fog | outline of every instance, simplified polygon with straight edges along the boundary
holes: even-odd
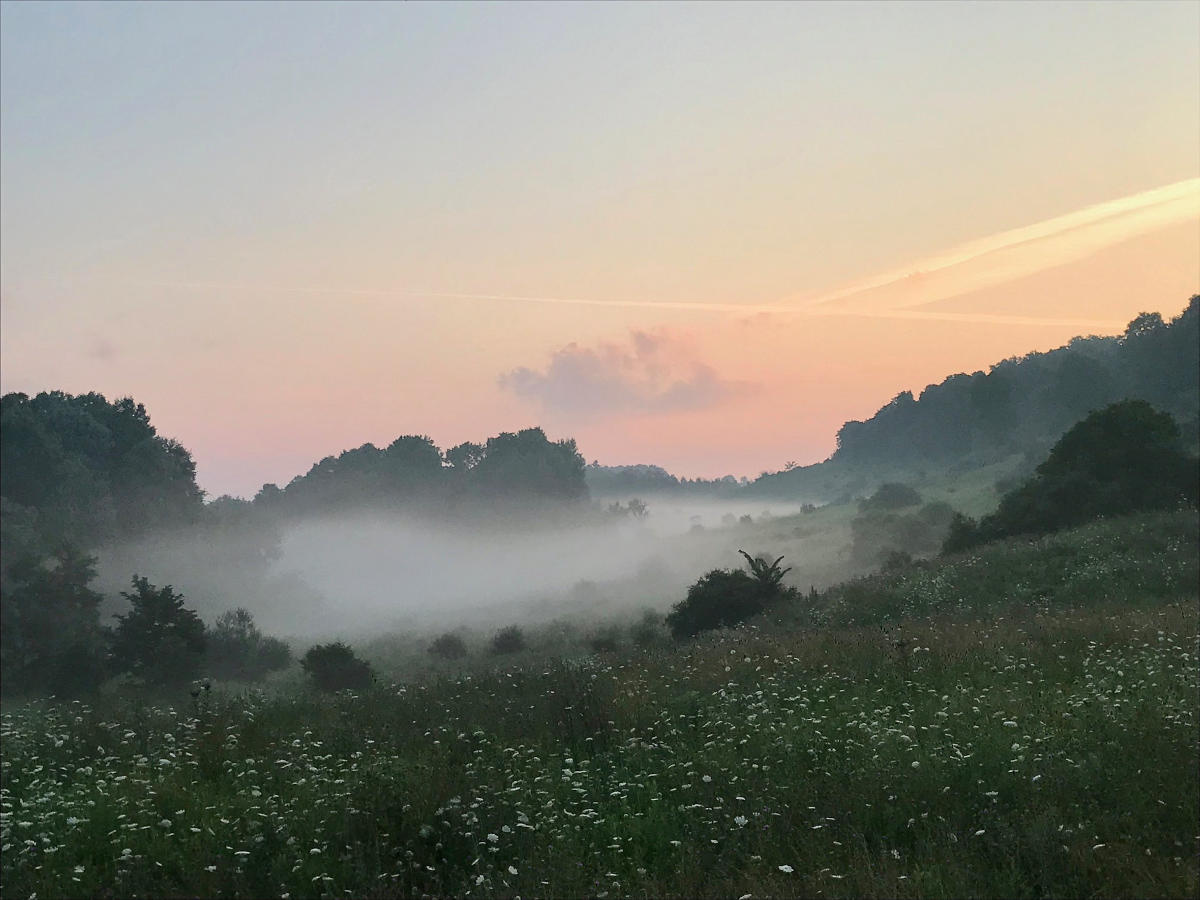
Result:
[[[711,568],[740,566],[737,550],[779,554],[788,549],[763,538],[762,528],[748,528],[744,515],[761,524],[799,513],[802,505],[792,502],[695,500],[650,497],[645,518],[606,514],[578,524],[557,526],[531,515],[460,526],[368,512],[290,521],[269,529],[203,534],[185,531],[107,548],[100,555],[100,587],[110,597],[108,613],[122,612],[127,605],[118,595],[135,572],[158,584],[171,583],[208,623],[230,608],[249,608],[264,631],[295,640],[338,637],[352,640],[396,632],[420,634],[462,626],[488,628],[517,622],[531,626],[558,618],[601,622],[649,608],[663,612],[685,595],[687,585]]]

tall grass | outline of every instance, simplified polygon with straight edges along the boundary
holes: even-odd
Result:
[[[999,613],[954,606],[935,617],[903,609],[903,641],[868,617],[815,631],[759,626],[718,633],[682,647],[570,661],[537,661],[476,673],[325,697],[301,691],[231,694],[171,706],[109,700],[100,705],[36,703],[4,712],[2,731],[2,882],[5,896],[557,896],[1182,896],[1200,891],[1197,815],[1198,615],[1194,596],[1103,592],[1099,602],[1037,604],[1016,616],[1007,593],[993,596]],[[1116,574],[1110,584],[1176,585],[1172,560],[1170,528],[1150,524],[1141,576]],[[950,563],[952,585],[972,566],[1057,552],[1045,543],[1004,548]],[[1101,528],[1063,540],[1120,574],[1123,555]]]

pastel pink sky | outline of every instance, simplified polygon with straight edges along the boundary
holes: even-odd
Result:
[[[1116,333],[1141,310],[1175,315],[1200,288],[1200,6],[1192,4],[900,4],[561,6],[37,6],[0,3],[0,380],[4,391],[92,390],[145,402],[158,429],[192,449],[205,490],[251,496],[263,482],[285,483],[324,455],[408,433],[428,434],[443,447],[537,424],[605,464],[655,462],[681,475],[749,474],[827,457],[842,421],[868,416],[897,393],[1091,333]]]

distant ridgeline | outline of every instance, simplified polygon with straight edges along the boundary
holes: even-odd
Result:
[[[601,497],[650,496],[658,494],[701,494],[708,497],[734,495],[747,483],[745,478],[740,481],[730,475],[714,479],[698,479],[678,478],[657,465],[604,466],[594,462],[585,468],[585,479],[589,490],[594,496]]]
[[[981,466],[1021,452],[1040,459],[1068,428],[1094,410],[1123,399],[1142,399],[1177,419],[1185,442],[1195,445],[1198,433],[1197,414],[1200,401],[1200,298],[1197,294],[1179,316],[1166,323],[1158,313],[1143,313],[1133,320],[1120,337],[1077,337],[1061,349],[1004,360],[985,373],[957,374],[927,388],[915,399],[911,391],[903,391],[867,421],[849,421],[838,431],[836,452],[824,463],[763,476],[750,487],[755,492],[795,495],[834,492],[854,473],[918,471],[926,467]]]
[[[254,500],[255,507],[293,514],[335,512],[351,509],[403,509],[444,512],[463,511],[498,503],[503,507],[573,503],[588,499],[584,475],[584,460],[572,439],[550,442],[539,427],[491,437],[484,444],[464,443],[443,452],[426,436],[401,436],[382,450],[370,444],[322,459],[304,475],[296,477],[283,490],[272,484],[264,485]]]
[[[2,577],[11,562],[27,554],[43,556],[66,544],[89,549],[171,527],[186,526],[243,534],[248,544],[273,541],[267,521],[282,516],[340,512],[352,509],[402,510],[451,515],[485,509],[572,504],[587,499],[583,460],[573,440],[549,441],[539,427],[495,436],[483,444],[463,443],[442,453],[428,437],[402,436],[382,450],[368,444],[322,460],[282,489],[266,484],[252,503],[225,497],[205,505],[191,454],[176,441],[158,435],[144,406],[127,397],[111,402],[98,393],[75,396],[54,390],[32,397],[16,392],[0,397],[0,543],[4,550]]]

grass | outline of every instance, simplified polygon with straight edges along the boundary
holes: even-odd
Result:
[[[1000,545],[929,568],[858,584],[859,611],[836,589],[821,596],[826,624],[817,630],[772,623],[714,634],[683,647],[570,660],[523,658],[520,664],[329,696],[297,690],[221,693],[199,704],[152,704],[112,697],[98,704],[32,703],[4,712],[2,731],[2,880],[5,896],[634,896],[1195,896],[1200,887],[1197,754],[1198,664],[1194,515],[1106,522],[1037,542]],[[902,622],[905,645],[878,626]]]

